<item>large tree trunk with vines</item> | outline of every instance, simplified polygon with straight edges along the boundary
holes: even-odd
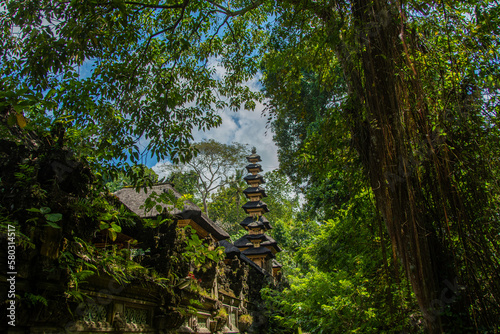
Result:
[[[498,161],[500,143],[494,123],[498,113],[485,102],[487,91],[495,89],[484,75],[478,76],[478,66],[472,63],[468,48],[462,57],[450,45],[457,42],[457,37],[449,33],[456,21],[430,25],[440,37],[437,41],[424,36],[427,28],[414,23],[408,35],[405,9],[419,17],[418,3],[412,2],[403,4],[399,1],[363,0],[322,2],[303,0],[288,0],[296,10],[309,10],[322,19],[327,30],[327,37],[342,66],[349,91],[349,100],[343,106],[344,115],[350,124],[353,145],[358,151],[375,196],[377,208],[384,218],[393,248],[393,256],[400,259],[424,316],[429,333],[464,331],[478,331],[482,328],[497,329],[500,315],[500,244],[499,204]],[[433,17],[446,19],[453,2],[443,1],[429,4]],[[425,40],[437,51],[440,57],[432,58],[426,56]],[[462,48],[484,41],[471,38]],[[454,16],[469,15],[464,9]],[[482,20],[476,7],[476,20]]]
[[[400,3],[391,4],[385,1],[359,0],[352,2],[352,30],[358,33],[352,45],[340,43],[337,49],[350,89],[350,104],[346,109],[346,116],[351,120],[353,143],[360,154],[376,198],[376,203],[386,223],[394,251],[401,261],[426,321],[428,333],[438,333],[455,328],[495,328],[499,314],[500,286],[498,251],[498,220],[493,200],[488,196],[489,185],[496,178],[488,166],[488,145],[497,141],[488,131],[481,114],[481,98],[471,102],[474,98],[467,83],[449,92],[452,97],[447,106],[429,103],[423,82],[428,79],[428,88],[437,84],[433,70],[413,62],[411,55],[419,47],[415,40],[406,35],[404,12]],[[451,317],[444,317],[444,311],[450,311]]]
[[[344,64],[351,91],[351,99],[358,105],[351,105],[355,144],[360,153],[376,198],[376,203],[384,218],[395,253],[402,262],[405,272],[411,283],[419,305],[424,315],[429,333],[441,333],[440,304],[441,278],[453,281],[456,275],[438,267],[442,257],[439,245],[436,241],[434,228],[430,222],[426,220],[425,211],[419,206],[423,198],[413,162],[412,142],[424,139],[426,133],[417,133],[416,128],[425,128],[426,112],[424,103],[418,106],[409,104],[419,102],[406,99],[403,90],[410,89],[418,89],[418,87],[402,87],[400,76],[401,67],[405,64],[403,57],[404,47],[404,36],[396,23],[395,8],[391,7],[383,1],[354,1],[353,8],[354,25],[359,33],[357,41],[358,56],[361,66],[359,72],[352,68],[346,68],[347,62],[344,57]],[[423,143],[431,151],[430,143]],[[425,159],[432,159],[429,154]]]

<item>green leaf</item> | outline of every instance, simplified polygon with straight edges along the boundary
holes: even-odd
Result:
[[[90,270],[84,270],[77,272],[76,275],[79,281],[84,280],[89,277],[94,275],[95,273],[94,271]]]
[[[51,212],[51,209],[48,207],[41,207],[40,209],[40,213],[45,214],[47,214]]]
[[[114,231],[118,233],[122,231],[122,230],[121,226],[118,225],[114,223],[113,224],[112,222],[111,227]]]
[[[49,221],[47,221],[47,225],[53,228],[60,229],[61,227],[57,224],[53,222]]]
[[[110,237],[112,241],[115,241],[117,237],[117,233],[112,229],[108,229],[108,232]]]
[[[36,208],[29,208],[31,209],[26,209],[26,211],[37,213],[41,213],[41,210]]]
[[[16,122],[17,120],[17,115],[18,115],[27,107],[20,105],[17,104],[12,106],[15,111],[17,112],[16,117]]]
[[[53,96],[54,96],[57,91],[57,90],[53,88],[46,94],[45,99],[49,99]]]
[[[113,217],[114,216],[110,213],[108,212],[104,212],[106,213],[102,213],[100,216],[100,219],[103,220],[111,220]]]
[[[100,230],[104,230],[110,228],[110,225],[102,221],[101,220],[99,226]]]
[[[57,222],[61,220],[62,218],[62,214],[58,213],[49,213],[51,214],[46,214],[45,217],[47,220],[48,221],[53,222]]]
[[[17,115],[16,113],[16,118],[18,126],[23,129],[24,128],[26,127],[27,123],[27,122],[23,114],[19,113]]]

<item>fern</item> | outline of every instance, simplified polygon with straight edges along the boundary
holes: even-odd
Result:
[[[85,282],[86,279],[94,275],[95,273],[94,271],[90,270],[84,270],[77,272],[76,275],[75,275],[79,282],[81,283]]]
[[[48,302],[47,299],[40,295],[37,295],[26,292],[24,295],[24,299],[32,305],[36,305],[39,303],[43,304],[44,306],[48,306]]]

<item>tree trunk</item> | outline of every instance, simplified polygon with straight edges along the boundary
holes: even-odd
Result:
[[[207,217],[209,216],[208,211],[207,199],[207,195],[203,194],[202,200],[203,204],[203,209],[204,213],[208,216]]]
[[[411,165],[413,152],[410,144],[415,138],[411,122],[425,122],[425,108],[421,107],[418,111],[423,119],[411,120],[404,114],[409,107],[402,99],[402,89],[397,66],[403,66],[403,47],[397,22],[397,9],[382,1],[359,0],[353,2],[354,31],[358,31],[357,45],[358,55],[361,67],[358,72],[349,60],[345,50],[338,49],[349,85],[351,98],[352,103],[350,112],[353,128],[353,141],[361,157],[368,174],[376,199],[376,204],[384,218],[393,247],[402,263],[407,276],[411,283],[421,310],[424,315],[429,333],[442,333],[441,321],[440,278],[444,274],[450,281],[457,277],[452,273],[442,271],[440,276],[436,269],[441,257],[440,245],[434,242],[435,234],[432,225],[425,220],[425,211],[417,206],[422,196],[414,166]]]
[[[341,64],[348,87],[348,101],[343,106],[344,116],[350,124],[352,143],[359,154],[376,199],[377,208],[384,218],[395,255],[399,258],[412,287],[426,322],[428,333],[485,328],[497,329],[500,312],[500,281],[498,202],[490,193],[495,188],[490,185],[496,182],[498,170],[490,171],[488,165],[497,161],[498,156],[489,152],[499,140],[490,134],[491,127],[484,119],[484,99],[479,97],[472,101],[471,88],[479,91],[490,87],[483,77],[475,81],[475,64],[454,54],[450,46],[451,34],[444,37],[448,40],[448,47],[438,46],[439,51],[447,55],[446,59],[427,64],[426,49],[416,35],[406,36],[406,20],[401,1],[365,0],[320,2],[302,0],[288,0],[298,10],[309,10],[324,21],[329,42]],[[438,15],[447,16],[446,7],[454,4],[442,2],[434,8]],[[460,71],[465,74],[458,81],[452,74]],[[474,87],[475,82],[485,87]],[[448,25],[442,31],[446,35]],[[430,89],[440,90],[437,94]],[[457,59],[465,64],[457,64]]]

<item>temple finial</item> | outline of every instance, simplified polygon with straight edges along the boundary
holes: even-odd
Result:
[[[252,154],[256,154],[256,147],[252,147],[252,151],[251,152]]]

